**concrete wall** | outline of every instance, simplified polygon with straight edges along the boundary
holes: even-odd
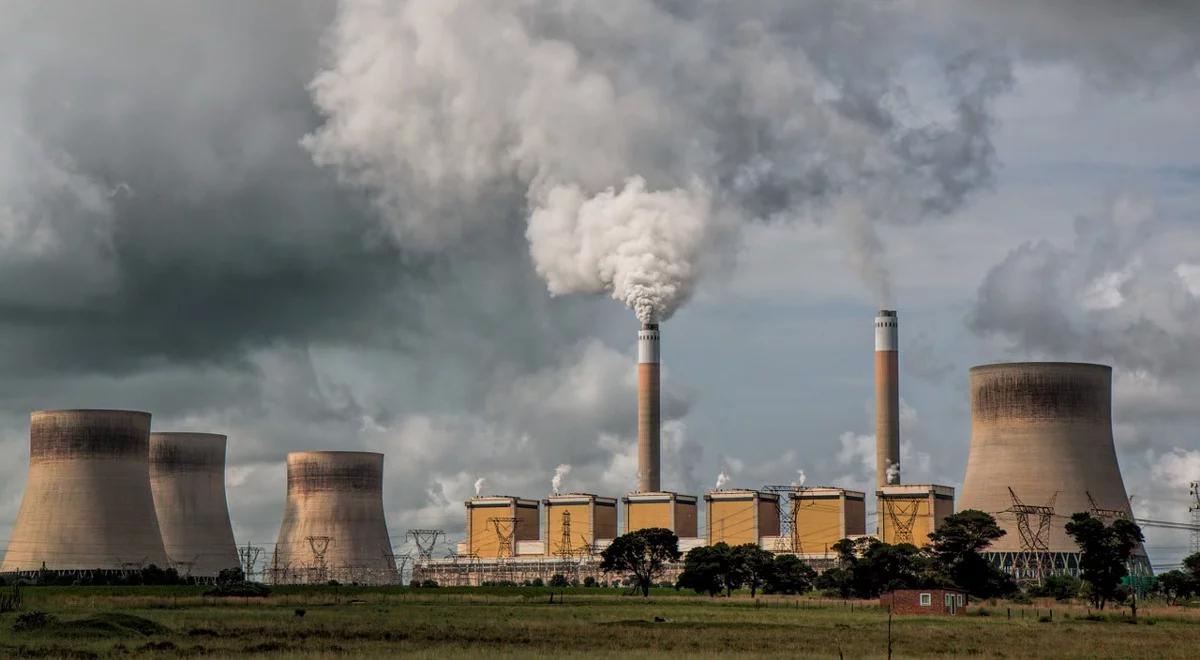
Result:
[[[206,433],[154,433],[150,435],[149,458],[149,472],[156,513],[166,552],[181,574],[215,577],[222,570],[240,566],[226,500],[225,476],[226,436]]]
[[[34,570],[44,566],[53,570],[86,569],[119,569],[151,564],[168,567],[151,491],[148,462],[150,413],[112,410],[61,410],[33,412],[30,425],[30,463],[27,483],[1,571]]]

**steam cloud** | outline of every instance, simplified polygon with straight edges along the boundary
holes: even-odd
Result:
[[[718,476],[716,482],[715,488],[719,490],[723,488],[730,480],[730,476],[725,471],[721,471]]]
[[[798,469],[796,478],[791,485],[796,486],[804,486],[807,478],[804,469]]]
[[[474,488],[475,496],[480,496],[486,481],[484,477],[479,477],[474,483]]]
[[[561,464],[556,467],[552,480],[552,491],[555,495],[560,493],[563,478],[571,471],[571,466],[567,464]]]
[[[317,163],[334,168],[344,183],[367,190],[402,244],[435,250],[495,222],[524,219],[532,263],[552,294],[606,293],[630,306],[642,321],[665,320],[692,295],[703,274],[729,262],[739,226],[755,221],[829,221],[843,226],[850,258],[882,305],[891,297],[878,222],[909,223],[950,212],[992,177],[990,100],[1011,82],[1007,60],[978,52],[974,43],[944,43],[956,56],[944,66],[926,98],[913,98],[927,86],[906,86],[904,67],[927,56],[904,29],[925,24],[926,17],[901,5],[829,1],[683,5],[631,0],[615,3],[527,3],[420,0],[398,3],[346,0],[328,36],[333,58],[310,86],[325,123],[303,141]],[[929,116],[916,116],[913,106],[933,109]]]

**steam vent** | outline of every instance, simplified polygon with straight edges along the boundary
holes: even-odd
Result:
[[[23,500],[0,572],[36,570],[44,567],[50,570],[126,570],[151,565],[168,566],[151,491],[148,463],[150,413],[114,410],[59,410],[34,412],[31,416],[29,473]]]
[[[1078,572],[1078,548],[1065,532],[1065,524],[1073,513],[1090,512],[1103,518],[1133,518],[1117,461],[1111,427],[1111,367],[1093,364],[1045,362],[983,365],[970,369],[970,396],[973,434],[959,509],[977,509],[993,514],[1007,534],[988,547],[990,560],[1021,579],[1037,580],[1048,574]],[[1135,569],[1149,571],[1142,549]]]
[[[386,524],[382,499],[383,454],[366,452],[315,451],[289,453],[287,459],[287,502],[275,552],[267,573],[273,583],[323,583],[334,580],[344,583],[369,584],[389,584],[399,580]]]
[[[206,433],[152,433],[149,445],[149,474],[159,526],[167,555],[181,574],[215,578],[221,570],[239,567],[239,561],[226,501],[225,474],[226,436]]]

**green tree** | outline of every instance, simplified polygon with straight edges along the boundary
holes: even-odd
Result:
[[[1070,575],[1052,575],[1045,578],[1041,585],[1031,589],[1031,595],[1042,597],[1052,597],[1059,601],[1067,601],[1077,596],[1080,592],[1082,584],[1078,578]]]
[[[1090,585],[1090,601],[1099,609],[1103,609],[1106,603],[1115,597],[1121,580],[1127,573],[1127,564],[1134,550],[1144,539],[1140,528],[1130,520],[1116,519],[1109,525],[1085,512],[1074,513],[1064,529],[1080,548],[1080,577]]]
[[[655,579],[663,574],[666,563],[678,561],[680,554],[678,547],[678,537],[668,529],[660,528],[647,528],[628,533],[617,537],[601,553],[601,570],[608,572],[628,573],[632,576],[634,584],[642,591],[644,597],[648,596],[649,590]]]
[[[807,592],[812,588],[816,575],[814,569],[797,556],[784,554],[776,556],[769,576],[766,580],[764,587],[764,592],[770,594],[798,594]],[[830,569],[840,571],[842,569]]]
[[[935,568],[945,579],[979,597],[986,598],[1008,594],[1016,590],[1016,585],[1010,576],[991,565],[980,553],[994,541],[1005,535],[992,516],[980,510],[965,510],[945,518],[939,528],[928,535],[930,540],[929,552],[935,564]]]
[[[854,595],[861,598],[874,598],[886,591],[898,588],[913,588],[923,586],[932,586],[944,582],[937,579],[936,571],[932,567],[930,559],[918,548],[911,544],[890,544],[876,542],[868,545],[865,553],[855,563],[851,569],[851,582]]]
[[[746,576],[743,557],[733,548],[722,541],[711,546],[702,546],[689,551],[684,558],[684,568],[676,584],[677,588],[688,588],[700,593],[708,593],[711,597],[723,591],[730,595],[734,589],[740,588],[744,584]]]
[[[1180,600],[1188,598],[1196,592],[1197,583],[1190,573],[1177,569],[1157,575],[1156,589],[1170,604],[1174,605]]]
[[[771,577],[775,566],[774,562],[775,556],[772,552],[768,551],[753,543],[748,543],[732,547],[734,563],[740,572],[743,584],[751,589],[751,596],[756,597],[758,589],[764,585]]]

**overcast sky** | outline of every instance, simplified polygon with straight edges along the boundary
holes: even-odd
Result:
[[[31,409],[115,406],[152,411],[154,428],[229,434],[228,496],[238,541],[270,545],[282,516],[286,451],[356,448],[386,452],[385,505],[397,544],[410,527],[441,527],[460,537],[463,503],[481,477],[483,492],[545,497],[557,465],[570,465],[562,488],[618,496],[635,485],[633,356],[638,312],[663,319],[665,487],[700,495],[725,471],[732,487],[796,481],[867,489],[873,481],[872,316],[881,304],[900,309],[904,480],[961,485],[969,441],[967,368],[982,362],[1035,359],[1099,361],[1114,366],[1115,437],[1127,488],[1138,516],[1185,521],[1189,480],[1200,479],[1200,158],[1200,10],[1194,2],[979,2],[397,2],[0,2],[0,449],[0,539],[7,539],[24,488]],[[1186,552],[1187,533],[1148,531],[1153,563],[1174,564]]]

